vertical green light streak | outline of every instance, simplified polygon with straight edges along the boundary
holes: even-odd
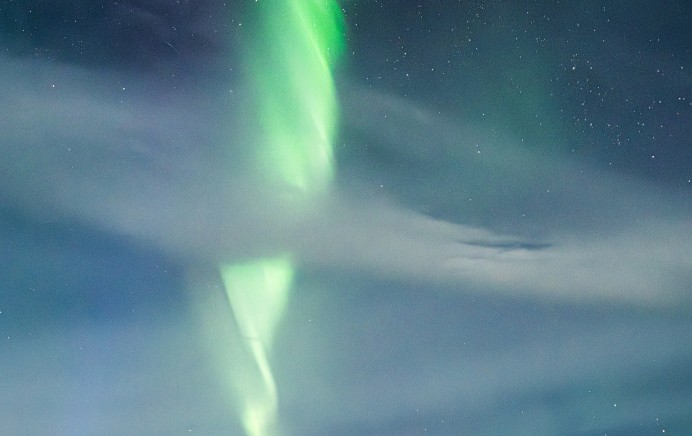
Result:
[[[343,16],[336,0],[259,0],[257,29],[248,45],[248,79],[256,101],[256,115],[262,132],[257,154],[257,173],[271,186],[287,186],[301,193],[302,199],[326,192],[334,175],[333,141],[338,117],[338,104],[331,69],[343,49]],[[276,420],[278,403],[277,388],[269,361],[275,331],[288,302],[294,267],[287,257],[256,260],[242,264],[222,265],[220,271],[244,346],[254,362],[254,376],[245,371],[234,371],[229,376],[239,399],[239,415],[247,434],[253,436],[273,435],[278,433]]]
[[[228,300],[233,310],[242,344],[246,347],[256,367],[248,371],[239,371],[235,374],[230,374],[231,378],[241,378],[232,383],[237,392],[242,409],[239,414],[248,435],[268,435],[274,427],[278,401],[276,386],[269,362],[268,355],[273,343],[275,330],[287,303],[293,274],[293,267],[286,258],[256,260],[248,263],[228,265],[220,268]]]
[[[338,116],[337,102],[331,67],[344,48],[342,15],[336,0],[261,0],[258,4],[261,16],[261,31],[254,35],[249,48],[249,74],[257,101],[257,116],[264,135],[259,157],[259,171],[271,181],[289,184],[307,194],[319,193],[327,189],[334,175],[334,156],[332,143]]]

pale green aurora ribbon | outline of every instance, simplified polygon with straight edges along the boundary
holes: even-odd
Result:
[[[261,130],[257,159],[257,175],[270,186],[283,186],[300,194],[295,207],[299,207],[303,200],[322,194],[328,190],[334,174],[334,158],[333,143],[338,117],[338,105],[332,71],[335,62],[344,50],[344,27],[342,12],[336,0],[259,0],[254,6],[258,8],[257,28],[248,42],[246,57],[248,79],[256,105],[258,122]],[[249,377],[247,372],[229,373],[238,403],[238,412],[247,436],[274,435],[278,433],[277,415],[278,399],[277,390],[269,359],[275,332],[287,304],[294,271],[291,255],[253,260],[238,264],[222,265],[220,269],[227,295],[244,345],[254,361],[259,376]]]

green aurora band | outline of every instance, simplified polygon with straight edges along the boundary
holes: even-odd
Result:
[[[336,0],[259,0],[261,32],[254,34],[248,51],[249,64],[248,74],[257,102],[257,114],[263,135],[258,169],[269,181],[288,184],[308,195],[326,191],[334,175],[334,153],[332,144],[338,117],[338,103],[331,69],[344,49],[343,34],[343,17]]]
[[[248,80],[256,103],[256,113],[261,133],[257,157],[257,175],[269,186],[283,187],[296,192],[294,208],[300,208],[304,200],[327,192],[335,173],[333,141],[338,119],[338,102],[331,70],[344,49],[344,25],[342,12],[336,0],[260,0],[254,6],[258,8],[257,27],[247,45]],[[220,272],[243,345],[254,363],[254,375],[250,376],[247,371],[231,371],[229,384],[237,399],[238,414],[248,436],[278,435],[277,413],[278,403],[277,389],[269,361],[275,331],[289,299],[294,268],[289,253],[284,256],[252,260],[239,264],[221,265]],[[291,208],[291,200],[280,203]]]

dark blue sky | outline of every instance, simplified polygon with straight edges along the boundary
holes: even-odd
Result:
[[[254,25],[254,2],[140,0],[112,2],[0,1],[0,345],[0,433],[29,435],[152,434],[242,434],[217,355],[226,347],[237,365],[243,348],[216,269],[220,263],[291,251],[298,266],[291,298],[270,358],[279,392],[279,420],[283,435],[627,434],[692,433],[692,230],[692,38],[689,2],[559,2],[345,1],[347,53],[336,75],[341,113],[335,192],[297,212],[259,186],[248,162],[258,139],[244,64],[250,55],[243,47]]]

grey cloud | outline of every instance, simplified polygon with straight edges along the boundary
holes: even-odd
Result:
[[[478,156],[466,130],[404,101],[370,92],[360,92],[360,107],[353,101],[346,105],[346,112],[361,114],[361,118],[346,117],[351,128],[364,129],[382,139],[392,150],[439,167],[444,174],[451,152],[467,173],[458,180],[474,185],[481,173],[501,184],[485,190],[471,186],[476,203],[500,211],[486,223],[451,223],[406,209],[406,197],[401,204],[348,190],[311,200],[296,200],[294,195],[256,180],[246,158],[254,147],[252,127],[243,123],[243,97],[238,97],[225,110],[221,102],[208,103],[183,93],[165,98],[163,105],[151,93],[131,94],[122,100],[117,90],[108,90],[108,78],[83,69],[4,61],[4,73],[13,79],[3,84],[14,110],[2,119],[2,197],[5,203],[37,215],[75,220],[144,241],[194,263],[202,259],[215,263],[246,257],[292,253],[298,265],[357,270],[418,281],[432,280],[453,287],[475,282],[495,288],[500,292],[529,293],[577,301],[599,299],[645,303],[687,300],[689,287],[689,221],[674,218],[688,207],[670,208],[675,195],[658,199],[656,188],[554,158],[540,160],[501,141],[484,140],[484,154]],[[463,201],[467,193],[462,183],[460,191],[433,193],[433,201]],[[533,230],[507,224],[516,221],[517,206],[530,211]],[[389,113],[394,125],[381,124],[369,110]],[[428,138],[429,147],[420,147],[415,131]],[[459,210],[462,217],[467,206],[478,217],[478,208],[471,202]],[[650,212],[641,208],[651,203],[662,205]],[[666,221],[655,218],[663,210]],[[407,191],[418,196],[416,185]],[[590,225],[569,225],[584,220]],[[559,220],[569,216],[567,226]],[[146,91],[146,81],[137,85]],[[559,222],[555,228],[545,222]]]

